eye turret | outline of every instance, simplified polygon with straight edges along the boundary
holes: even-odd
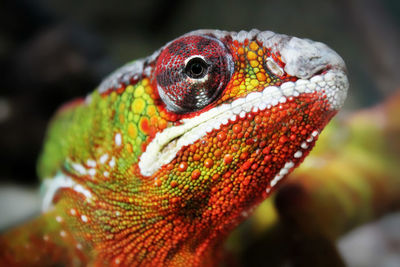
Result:
[[[156,66],[156,77],[159,95],[166,105],[167,109],[171,111],[183,114],[199,110],[211,103],[219,96],[226,86],[230,79],[233,69],[233,63],[231,54],[221,41],[209,36],[185,36],[174,41],[164,48],[157,59]]]

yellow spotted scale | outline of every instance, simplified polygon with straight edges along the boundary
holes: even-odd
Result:
[[[213,30],[198,30],[184,35],[168,43],[152,55],[125,65],[106,78],[92,94],[61,107],[50,124],[45,144],[39,160],[38,173],[42,180],[43,202],[41,215],[4,233],[0,238],[0,266],[217,266],[223,258],[223,242],[231,231],[244,220],[255,206],[269,196],[286,175],[298,166],[314,145],[319,133],[342,106],[347,93],[348,84],[344,62],[334,51],[321,43],[266,31],[232,32]]]

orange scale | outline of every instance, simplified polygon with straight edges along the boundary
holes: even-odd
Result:
[[[201,175],[201,171],[199,169],[195,169],[192,173],[191,176],[192,180],[197,180]]]
[[[183,172],[184,170],[185,172],[188,166],[187,162],[185,161],[184,161],[180,163],[178,167],[178,171]]]
[[[197,150],[197,146],[193,144],[194,145],[190,145],[189,150],[191,153],[195,153]]]
[[[244,135],[244,134],[245,133],[241,132],[237,135],[237,139],[242,139]]]
[[[170,186],[173,188],[174,188],[179,185],[178,184],[177,182],[173,180],[173,181],[170,182]]]
[[[272,156],[271,155],[267,155],[264,157],[264,161],[267,162],[269,162],[272,158]]]
[[[242,130],[242,128],[240,124],[234,124],[232,128],[232,131],[237,134],[241,132]]]
[[[230,192],[231,190],[231,188],[229,187],[225,187],[222,191],[223,194],[226,194]]]
[[[242,167],[243,170],[248,170],[251,166],[251,161],[247,161],[243,163],[241,167]]]
[[[239,151],[240,147],[238,146],[240,145],[234,144],[231,146],[231,150],[234,152],[235,152]]]
[[[226,141],[222,142],[222,146],[225,147],[227,147],[229,143],[229,140],[224,140]]]
[[[259,49],[259,45],[255,42],[254,41],[250,43],[249,48],[253,50],[253,51],[257,51]]]
[[[154,126],[154,127],[158,127],[159,119],[158,117],[154,116],[153,115],[150,119],[150,124]]]
[[[139,126],[141,131],[147,134],[150,132],[150,126],[149,121],[147,117],[143,117],[140,119]]]
[[[196,154],[193,156],[193,160],[195,161],[199,161],[201,158],[202,157],[198,154]]]
[[[254,121],[256,124],[260,124],[262,121],[262,120],[261,116],[257,115],[256,115],[254,119]]]
[[[214,153],[215,156],[219,158],[222,154],[222,150],[221,149],[217,149]]]
[[[209,168],[213,167],[214,163],[214,162],[211,158],[207,158],[204,162],[204,166],[207,168]]]
[[[242,152],[244,153],[241,153],[239,158],[242,160],[244,160],[248,157],[248,153],[246,152]]]
[[[227,172],[222,176],[225,178],[230,178],[232,174],[229,170],[228,172]],[[230,183],[230,181],[229,180],[225,180],[224,183],[225,185]]]
[[[248,128],[250,126],[250,122],[248,120],[244,120],[243,122],[243,126],[244,128]]]

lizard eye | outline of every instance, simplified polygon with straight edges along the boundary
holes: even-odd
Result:
[[[222,42],[215,38],[208,36],[194,36],[182,37],[172,42],[164,48],[157,59],[155,72],[158,91],[161,98],[165,104],[168,110],[181,114],[196,111],[206,106],[215,100],[221,93],[229,81],[233,71],[233,62],[231,54]]]

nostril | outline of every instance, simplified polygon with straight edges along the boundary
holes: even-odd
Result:
[[[285,64],[284,70],[288,74],[303,79],[308,79],[314,75],[323,74],[329,70],[336,69],[343,71],[345,70],[345,65],[343,59],[334,51],[323,43],[313,41],[306,39],[301,39],[293,37],[293,38],[287,40],[281,47],[280,52],[282,60]]]
[[[315,72],[313,76],[322,75],[326,73],[331,69],[332,69],[332,66],[330,65],[327,66]]]

